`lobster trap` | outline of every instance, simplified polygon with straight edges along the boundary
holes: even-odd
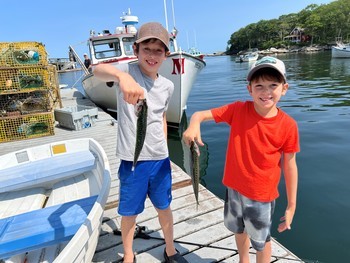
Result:
[[[53,113],[52,112],[48,113],[39,113],[22,116],[0,117],[0,142],[5,142],[9,141],[27,139],[45,136],[54,135],[54,120]]]
[[[8,95],[0,95],[0,117],[14,116],[18,116],[27,114],[31,114],[41,112],[48,112],[53,110],[55,104],[55,100],[53,92],[45,91],[36,91],[28,93],[19,93]]]
[[[47,53],[43,44],[38,42],[0,42],[0,67],[11,67],[34,66],[44,66],[48,65]]]
[[[55,85],[56,80],[51,67],[23,67],[19,68],[0,68],[0,94],[24,92],[28,92],[33,91],[39,89],[46,89],[50,88]]]

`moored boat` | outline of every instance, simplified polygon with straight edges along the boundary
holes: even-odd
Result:
[[[337,43],[337,45],[336,46],[332,46],[332,57],[335,58],[350,58],[350,45],[348,44],[341,43]]]
[[[189,49],[188,52],[190,54],[203,60],[205,55],[199,50],[197,48],[193,47]]]
[[[77,68],[77,64],[75,61],[71,60],[68,58],[49,58],[49,64],[55,65],[56,66],[57,72],[61,73],[73,71],[78,71],[82,69],[78,67]]]
[[[240,63],[243,62],[252,62],[257,60],[259,56],[259,53],[257,52],[250,52],[248,53],[247,53],[237,56],[235,61]]]
[[[186,106],[188,97],[197,76],[206,64],[201,58],[182,51],[178,48],[176,38],[177,32],[175,29],[169,35],[171,53],[161,67],[159,73],[173,82],[175,86],[174,92],[169,104],[167,115],[168,125],[177,127],[180,123]],[[130,10],[121,17],[123,27],[117,27],[114,34],[106,30],[101,34],[96,35],[92,30],[88,42],[92,64],[93,68],[100,63],[108,63],[115,65],[122,63],[129,63],[137,61],[137,57],[133,53],[133,46],[137,31],[136,26],[138,23],[138,17],[131,15]],[[111,111],[117,111],[117,91],[116,93],[117,84],[108,86],[109,83],[102,82],[91,74],[88,74],[83,78],[82,82],[85,93],[93,102],[102,108]]]
[[[91,262],[97,245],[104,209],[109,192],[111,179],[108,159],[103,149],[94,139],[83,138],[58,142],[37,146],[0,156],[0,261],[11,262]]]

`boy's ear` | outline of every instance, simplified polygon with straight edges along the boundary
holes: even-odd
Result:
[[[136,44],[133,44],[133,51],[135,56],[139,55],[138,54],[138,52]]]
[[[252,95],[252,89],[250,84],[247,85],[247,89],[250,95],[251,93]]]
[[[283,95],[285,95],[286,94],[289,87],[289,85],[290,84],[286,83],[284,85],[283,83],[282,94]]]

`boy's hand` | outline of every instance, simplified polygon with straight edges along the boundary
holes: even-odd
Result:
[[[145,96],[144,91],[141,87],[132,77],[132,76],[126,73],[122,73],[119,77],[119,84],[121,91],[122,91],[124,100],[128,103],[135,105],[138,101],[140,99],[144,99]]]
[[[214,119],[213,118],[213,116],[210,110],[205,110],[207,111],[200,111],[196,112],[192,115],[190,123],[188,127],[184,133],[182,138],[186,145],[190,146],[191,142],[194,141],[200,146],[204,146],[204,144],[202,141],[201,136],[200,125],[202,121],[206,121]]]
[[[201,137],[200,128],[198,127],[199,128],[193,127],[196,125],[190,125],[185,131],[183,134],[182,139],[185,143],[189,147],[192,141],[198,142],[196,143],[200,146],[203,146],[204,144],[202,141]]]
[[[282,232],[288,229],[289,230],[291,229],[291,225],[294,215],[294,213],[295,209],[289,209],[287,208],[284,216],[280,218],[281,223],[279,224],[278,228],[278,232]]]

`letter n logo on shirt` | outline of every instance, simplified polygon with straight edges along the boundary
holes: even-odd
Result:
[[[173,69],[172,74],[175,75],[179,74],[183,74],[185,73],[184,70],[184,63],[185,59],[183,58],[181,58],[181,63],[179,58],[174,58],[172,59],[173,61]]]

